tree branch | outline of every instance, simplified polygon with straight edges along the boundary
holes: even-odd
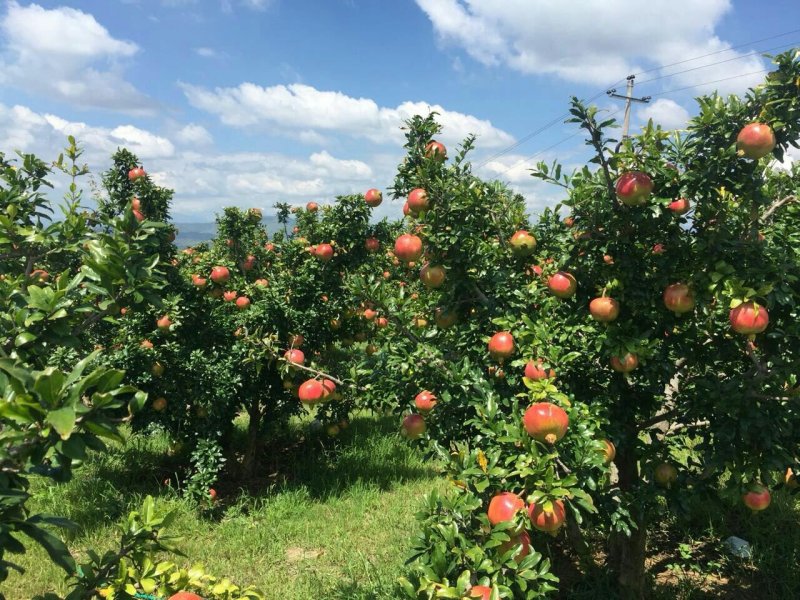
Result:
[[[781,199],[774,201],[761,216],[761,221],[766,221],[771,218],[774,213],[781,207],[786,204],[797,201],[797,196],[788,196]]]

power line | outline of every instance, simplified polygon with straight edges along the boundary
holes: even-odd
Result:
[[[750,57],[761,54],[761,53],[787,47],[792,47],[800,44],[800,41],[796,41],[791,43],[777,46],[761,50],[756,50],[736,57],[707,64],[655,77],[637,82],[641,85],[666,78],[669,78],[677,75],[702,69]]]
[[[655,67],[635,73],[637,76],[673,66],[682,64],[703,58],[738,49],[750,45],[759,43],[780,37],[800,32],[800,29],[795,29],[757,40],[753,40],[728,48],[708,53],[708,54],[686,59],[668,64]]]
[[[693,61],[738,49],[743,47],[800,32],[800,28],[766,37],[749,41],[735,46],[645,70],[635,73],[634,76],[643,74]],[[519,139],[518,141],[488,157],[475,167],[480,168],[492,161],[508,153],[569,117],[569,113],[564,113]],[[738,60],[747,56],[760,53],[795,44],[786,44],[763,50],[758,50],[742,56],[724,60],[693,68],[653,78],[640,82],[641,84],[669,77],[683,73],[713,66],[734,60]],[[607,92],[601,91],[593,96],[582,101],[590,102]],[[605,90],[612,88],[626,80],[621,79],[606,87]],[[654,95],[662,95],[669,92],[662,92]]]
[[[497,177],[501,177],[510,171],[525,163],[573,138],[582,132],[578,131],[564,138],[542,150],[538,151],[534,154],[521,160],[497,174]],[[651,96],[664,95],[676,92],[721,82],[766,72],[766,68],[760,70],[715,80],[701,83],[690,86],[682,87],[653,94]],[[618,113],[621,109],[618,108],[607,115],[607,117],[611,117]]]

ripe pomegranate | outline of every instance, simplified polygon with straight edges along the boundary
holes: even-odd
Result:
[[[751,484],[742,496],[742,500],[745,505],[753,511],[761,511],[766,509],[769,505],[771,501],[771,496],[769,490],[761,484]]]
[[[652,180],[647,174],[640,171],[625,172],[617,181],[615,189],[617,196],[621,202],[627,206],[639,206],[645,204],[649,198],[653,190],[654,185]]]
[[[729,319],[731,326],[735,332],[747,335],[757,334],[763,332],[769,324],[769,317],[767,309],[761,306],[757,302],[749,301],[741,304],[730,310]]]
[[[481,600],[490,600],[492,591],[491,587],[480,585],[475,585],[470,588],[468,597],[471,598]],[[191,600],[190,598],[185,600]]]
[[[572,297],[575,293],[577,288],[577,283],[573,275],[567,272],[559,271],[558,272],[549,277],[547,284],[549,290],[556,296],[560,298],[565,299]]]
[[[611,367],[616,371],[622,373],[628,373],[636,369],[639,363],[638,356],[634,353],[627,353],[621,358],[613,355],[610,360]]]
[[[591,315],[596,321],[603,322],[611,322],[617,319],[619,312],[619,303],[612,298],[604,296],[592,299],[590,302],[589,307]]]
[[[373,320],[376,316],[377,314],[375,310],[370,308],[368,308],[364,310],[363,315],[364,319],[368,320],[369,321]]]
[[[305,404],[312,405],[320,402],[325,394],[325,389],[320,381],[315,379],[310,379],[300,384],[298,391],[298,396],[301,402]]]
[[[323,262],[327,262],[331,260],[334,254],[334,250],[331,244],[327,243],[323,243],[316,246],[313,251],[313,254]]]
[[[510,332],[498,332],[492,336],[488,344],[488,349],[489,353],[492,358],[501,362],[512,355],[515,350],[514,338]]]
[[[534,528],[541,531],[551,533],[557,532],[560,527],[566,522],[566,512],[564,504],[562,500],[554,500],[537,503],[531,503],[528,508],[529,517]]]
[[[677,480],[678,472],[676,467],[670,463],[665,462],[660,464],[655,468],[654,475],[655,482],[662,487],[670,488]]]
[[[167,402],[166,398],[162,397],[158,397],[152,402],[152,407],[154,411],[159,412],[163,411],[167,407]]]
[[[409,209],[412,213],[418,213],[429,208],[429,199],[426,190],[422,188],[414,188],[408,195],[407,201]]]
[[[132,210],[141,210],[141,202],[139,198],[138,197],[134,197],[131,201],[130,205]]]
[[[245,296],[241,296],[236,299],[236,307],[240,310],[244,310],[250,307],[251,302],[249,298]]]
[[[502,492],[492,497],[488,507],[487,514],[489,521],[493,526],[500,523],[513,520],[517,512],[524,509],[525,505],[524,501],[517,495],[511,492]]]
[[[243,270],[247,271],[251,270],[255,267],[256,261],[256,257],[253,255],[248,255],[242,265]]]
[[[221,266],[214,266],[211,271],[210,277],[213,282],[217,284],[224,283],[228,281],[230,277],[230,273],[227,267]]]
[[[269,284],[268,280],[263,278],[260,278],[255,280],[254,284],[260,287],[267,287]]]
[[[154,347],[153,343],[149,340],[145,339],[140,343],[140,347],[144,349],[151,349]]]
[[[145,216],[144,215],[141,211],[137,210],[133,210],[132,212],[136,220],[141,223],[145,220]]]
[[[563,438],[567,431],[569,424],[568,414],[561,408],[549,402],[540,402],[532,405],[525,411],[523,418],[523,424],[527,433],[537,441],[549,444],[554,444]]]
[[[666,250],[665,246],[660,243],[658,243],[654,245],[652,249],[652,253],[658,255],[663,254]]]
[[[667,309],[677,314],[681,314],[692,311],[695,306],[695,298],[694,294],[687,284],[679,283],[668,285],[663,294],[663,300]]]
[[[433,409],[437,403],[437,399],[435,395],[429,391],[426,390],[419,393],[415,398],[415,407],[422,413],[426,413]]]
[[[308,202],[306,208],[308,212],[317,212],[318,208],[319,208],[317,203],[313,202]]]
[[[379,206],[382,202],[382,191],[373,188],[368,190],[365,194],[365,200],[367,204],[371,207],[375,207]]]
[[[305,358],[304,354],[301,350],[297,349],[290,349],[285,352],[284,357],[289,363],[297,365],[304,365]]]
[[[388,319],[385,317],[379,317],[375,319],[375,325],[380,328],[384,328],[388,326]]]
[[[373,253],[380,251],[380,243],[378,239],[373,237],[365,239],[365,247],[368,252]]]
[[[128,179],[133,182],[137,180],[146,176],[145,170],[141,167],[135,167],[130,169],[128,173]]]
[[[772,128],[768,125],[760,123],[752,123],[745,126],[739,133],[737,137],[737,148],[739,155],[743,156],[747,158],[757,160],[771,153],[776,145],[776,139]]]
[[[690,201],[686,198],[681,198],[671,202],[668,206],[668,209],[672,211],[675,214],[679,216],[686,214],[690,210],[691,206]]]
[[[165,315],[157,320],[157,326],[159,330],[164,331],[169,331],[170,327],[171,327],[172,323],[168,315]]]
[[[207,283],[207,279],[196,274],[192,274],[192,282],[194,286],[199,287],[204,287]]]
[[[409,216],[410,212],[411,212],[410,209],[408,202],[409,201],[406,201],[403,206],[403,212],[404,216]]]
[[[530,553],[530,544],[531,546],[530,536],[527,531],[523,531],[516,535],[512,535],[509,540],[498,547],[499,554],[502,555],[520,545],[521,545],[521,549],[517,553],[512,556],[518,563]]]
[[[408,415],[403,419],[401,427],[401,433],[403,436],[413,440],[418,438],[426,431],[426,425],[424,419],[420,414],[413,413]]]
[[[417,261],[422,255],[422,241],[418,236],[411,234],[403,234],[397,238],[394,248],[394,252],[398,259],[404,262],[408,263]]]
[[[289,336],[289,346],[295,348],[301,348],[305,340],[303,335],[299,334]]]
[[[442,162],[446,160],[447,156],[446,147],[442,143],[432,140],[425,146],[425,154],[426,158],[432,158],[438,162]]]
[[[444,267],[436,265],[431,267],[427,262],[422,268],[420,272],[420,279],[428,289],[435,289],[442,286],[446,277],[446,273]]]
[[[458,313],[452,309],[439,307],[434,311],[434,319],[437,326],[442,329],[447,329],[453,326],[458,321]]]
[[[185,591],[181,591],[169,597],[169,600],[204,600],[200,596],[191,592]]]
[[[532,254],[536,245],[536,238],[525,230],[518,230],[510,238],[509,243],[515,256],[523,257]]]
[[[602,452],[604,456],[604,463],[607,465],[611,463],[614,459],[616,455],[616,449],[614,444],[610,440],[606,439],[602,441],[604,445]]]
[[[555,371],[551,368],[548,372],[542,367],[543,361],[540,357],[539,359],[528,361],[525,367],[524,376],[529,379],[534,380],[551,379],[555,378]]]
[[[323,392],[322,400],[325,401],[336,399],[337,396],[336,391],[336,386],[333,381],[325,378],[322,382]]]
[[[237,295],[236,291],[225,291],[223,295],[223,300],[226,302],[232,302],[236,300],[237,296]]]

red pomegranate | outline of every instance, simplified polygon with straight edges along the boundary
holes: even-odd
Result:
[[[536,440],[548,444],[554,444],[563,438],[567,431],[569,424],[569,419],[567,413],[561,408],[549,402],[540,402],[532,405],[527,409],[523,417],[523,424],[528,434]]]
[[[776,139],[772,128],[768,125],[761,123],[751,123],[742,128],[737,137],[737,149],[739,154],[744,157],[756,160],[770,154],[776,145]]]
[[[667,309],[677,314],[681,314],[692,311],[695,306],[695,299],[694,294],[687,284],[679,283],[668,285],[663,294],[663,300]]]
[[[469,593],[469,598],[481,600],[490,600],[492,591],[491,587],[480,585],[475,585],[470,588]]]
[[[422,241],[418,236],[411,234],[403,234],[397,238],[395,243],[394,252],[398,259],[407,263],[417,261],[422,255]]]
[[[633,353],[627,353],[622,357],[612,356],[610,360],[610,364],[615,371],[622,373],[628,373],[636,369],[639,363],[638,356]]]
[[[426,190],[422,188],[416,188],[409,193],[407,201],[409,209],[412,213],[418,213],[429,208],[429,199]]]
[[[499,523],[512,520],[518,511],[523,510],[525,506],[524,501],[517,495],[511,492],[503,492],[496,495],[491,499],[488,507],[487,514],[489,521],[493,526]]]
[[[758,511],[765,510],[769,505],[771,501],[771,496],[769,490],[761,484],[752,484],[742,496],[742,500],[745,505],[753,511]]]
[[[640,171],[631,171],[621,175],[617,181],[615,189],[617,196],[624,205],[629,206],[639,206],[645,204],[649,198],[653,190],[654,185],[652,180],[647,174]]]
[[[686,198],[681,198],[671,202],[668,206],[668,209],[678,216],[686,214],[690,210],[691,206],[690,201]]]
[[[417,439],[426,431],[426,425],[424,419],[420,414],[409,414],[403,419],[401,429],[401,435],[410,439]]]
[[[426,158],[432,158],[437,161],[441,162],[446,160],[447,156],[446,147],[441,143],[432,139],[425,147],[425,154]]]
[[[305,404],[312,405],[317,403],[322,399],[325,394],[325,389],[320,381],[315,379],[309,379],[300,385],[298,392],[298,396],[301,402]]]
[[[296,365],[303,365],[305,360],[304,354],[301,350],[297,349],[290,349],[284,354],[284,358],[290,363]]]
[[[380,251],[380,243],[378,239],[373,237],[365,239],[365,247],[368,252],[373,253]]]
[[[420,271],[420,279],[428,289],[435,289],[442,286],[446,277],[446,273],[444,267],[437,265],[432,266],[428,264],[425,264]]]
[[[560,271],[549,277],[547,284],[550,291],[557,297],[564,299],[572,297],[575,293],[577,288],[577,283],[573,275],[567,272]]]
[[[557,531],[566,522],[566,512],[564,504],[562,500],[556,500],[529,504],[528,512],[532,525],[537,529],[544,532],[553,533]]]
[[[494,360],[502,361],[514,354],[515,349],[514,338],[510,332],[498,332],[492,336],[488,344],[489,353]]]
[[[540,358],[535,361],[533,359],[526,364],[524,372],[524,376],[532,380],[550,379],[555,378],[555,372],[552,368],[547,372],[542,366],[543,362],[541,358]]]
[[[521,544],[521,548],[513,557],[518,563],[530,553],[530,536],[527,531],[523,531],[516,535],[512,535],[510,539],[499,546],[498,549],[499,554],[502,555]]]
[[[429,391],[426,390],[419,393],[415,398],[415,407],[422,413],[426,413],[432,410],[437,403],[437,399],[435,395]]]
[[[599,322],[611,322],[617,319],[619,312],[619,303],[612,298],[604,296],[592,299],[590,302],[589,309],[592,317]]]
[[[317,245],[313,251],[314,255],[322,261],[327,262],[331,260],[334,254],[334,250],[331,244],[327,243],[323,243],[318,245]]]
[[[196,594],[191,592],[185,591],[181,591],[169,597],[169,600],[203,600],[203,598]]]
[[[511,237],[509,241],[514,255],[523,257],[532,254],[536,246],[536,241],[535,237],[525,230],[517,230]]]
[[[223,283],[228,281],[230,277],[230,273],[227,267],[221,266],[214,266],[211,271],[210,277],[213,282],[218,284]]]
[[[382,191],[373,188],[368,190],[365,194],[365,200],[367,204],[371,207],[375,207],[379,206],[382,202]]]
[[[735,332],[746,335],[757,334],[763,332],[769,324],[769,317],[767,309],[761,306],[757,302],[749,301],[741,304],[730,310],[729,317],[731,326]]]

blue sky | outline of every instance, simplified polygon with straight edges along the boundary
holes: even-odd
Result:
[[[571,2],[536,0],[83,0],[0,2],[0,151],[22,149],[54,158],[68,133],[85,143],[90,166],[101,171],[116,146],[125,145],[138,154],[155,180],[176,190],[174,217],[180,221],[208,221],[224,205],[271,207],[277,200],[298,204],[330,201],[336,194],[388,187],[401,154],[403,118],[434,108],[442,113],[443,141],[452,147],[469,132],[480,135],[474,159],[482,176],[503,178],[526,195],[532,213],[557,199],[554,190],[542,187],[530,178],[531,156],[578,165],[586,158],[582,140],[571,126],[558,123],[502,155],[491,158],[566,111],[569,96],[591,97],[632,72],[650,71],[638,76],[637,95],[655,94],[652,104],[634,110],[634,127],[651,117],[669,128],[682,127],[693,112],[693,97],[716,89],[737,94],[759,81],[768,63],[752,52],[800,44],[800,17],[800,4],[792,0],[649,0],[587,0]],[[400,203],[383,203],[378,216],[399,214]],[[602,95],[596,102],[611,111],[622,106]],[[704,58],[671,67],[665,65],[710,54]]]

